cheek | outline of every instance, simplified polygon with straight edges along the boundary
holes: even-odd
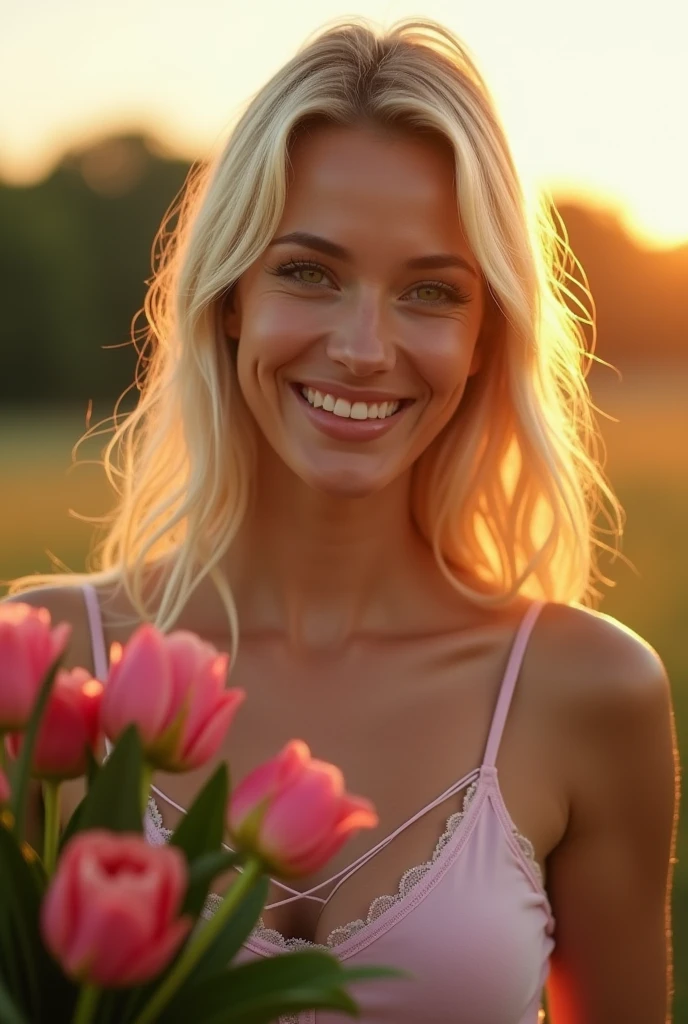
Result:
[[[459,329],[455,323],[443,325],[433,325],[434,329],[427,330],[424,337],[420,339],[409,354],[417,373],[424,379],[431,393],[432,400],[443,404],[452,400],[459,400],[471,371],[476,342],[477,328],[467,324],[459,325]]]
[[[283,296],[263,295],[255,308],[247,309],[244,318],[246,329],[242,330],[238,352],[239,372],[251,378],[262,380],[266,374],[271,374],[298,358],[319,334],[319,325],[317,313],[309,304],[293,302]]]

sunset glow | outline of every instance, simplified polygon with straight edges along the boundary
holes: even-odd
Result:
[[[641,14],[619,0],[582,0],[573,7],[553,4],[547,0],[523,0],[517,6],[502,0],[462,6],[448,0],[425,0],[422,4],[393,0],[369,0],[352,8],[384,25],[412,15],[432,17],[448,25],[467,43],[495,98],[519,164],[531,180],[569,198],[582,197],[612,207],[626,227],[647,245],[672,245],[688,239],[688,136],[683,128],[688,90],[688,64],[684,41],[688,32],[688,5],[659,0]],[[9,101],[0,109],[0,175],[13,184],[35,180],[44,175],[67,148],[115,131],[146,130],[186,159],[207,154],[220,146],[238,109],[315,29],[330,20],[353,12],[346,0],[324,0],[316,5],[285,5],[269,0],[246,6],[207,0],[123,0],[117,5],[94,5],[85,0],[47,4],[42,0],[28,0],[5,15],[0,49],[0,88]]]

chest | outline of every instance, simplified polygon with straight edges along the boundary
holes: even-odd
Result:
[[[502,677],[506,651],[495,636],[474,637],[469,644],[437,643],[378,649],[353,648],[336,658],[288,659],[278,645],[243,643],[229,683],[246,689],[247,695],[222,752],[235,781],[275,754],[289,739],[299,738],[308,743],[312,756],[336,764],[343,772],[347,791],[371,799],[380,818],[377,827],[357,832],[321,870],[301,879],[271,883],[262,923],[285,937],[324,944],[333,931],[367,919],[372,906],[397,898],[402,877],[432,861],[450,822],[464,811],[467,783],[404,827],[420,811],[481,764]],[[541,719],[531,687],[521,679],[518,696],[512,703],[497,761],[505,803],[518,831],[532,842],[535,858],[544,874],[545,860],[565,830],[561,796],[551,762],[551,744],[542,740]],[[156,786],[180,806],[188,806],[205,777],[215,768],[213,764],[194,774],[156,777]],[[399,833],[334,889],[343,871],[399,829]],[[157,801],[165,825],[173,828],[179,814],[162,800]],[[232,879],[231,871],[213,887],[220,892]],[[285,902],[297,892],[308,896]]]

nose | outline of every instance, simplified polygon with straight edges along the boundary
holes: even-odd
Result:
[[[332,361],[346,367],[354,376],[365,377],[390,371],[394,368],[396,357],[396,348],[380,302],[375,296],[368,295],[352,305],[343,316],[342,320],[330,334],[326,346],[327,354]]]

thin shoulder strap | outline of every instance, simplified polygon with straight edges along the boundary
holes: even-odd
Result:
[[[483,767],[494,767],[515,687],[532,630],[545,602],[538,600],[531,603],[520,623],[513,642],[494,713],[486,746]]]
[[[94,670],[94,675],[103,682],[107,679],[108,671],[108,660],[101,615],[96,588],[91,583],[82,583],[81,587],[86,607],[90,632]]]

